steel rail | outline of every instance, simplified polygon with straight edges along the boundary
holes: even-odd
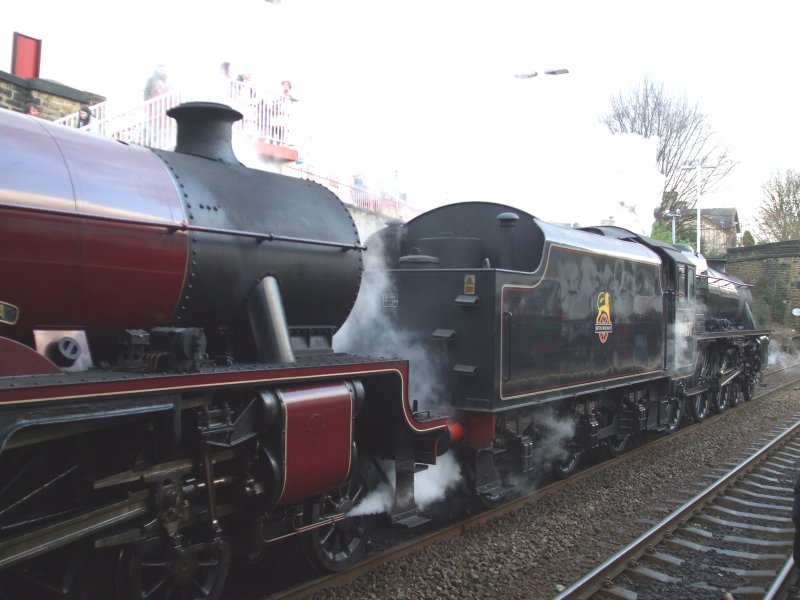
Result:
[[[699,508],[704,506],[776,451],[789,439],[797,435],[800,430],[800,421],[798,421],[766,444],[738,466],[709,486],[628,545],[555,597],[554,600],[571,600],[584,599],[608,586],[609,582],[628,568],[628,564],[645,554],[649,548],[654,547],[672,533],[697,512]]]
[[[778,598],[784,598],[787,596],[788,588],[796,583],[797,577],[797,571],[795,568],[794,560],[791,555],[785,563],[777,577],[770,588],[765,594],[762,600],[775,600]]]

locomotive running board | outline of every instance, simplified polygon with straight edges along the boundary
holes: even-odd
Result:
[[[727,339],[732,338],[760,336],[769,335],[771,330],[725,330],[727,331],[713,332],[705,332],[696,334],[697,339],[702,340]]]
[[[120,502],[108,505],[87,513],[83,513],[64,521],[0,542],[0,568],[4,568],[51,551],[109,528],[115,525],[148,513],[149,491],[143,490]]]

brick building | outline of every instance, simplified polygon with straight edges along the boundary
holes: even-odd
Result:
[[[737,209],[733,208],[711,208],[709,209],[701,209],[701,252],[707,257],[724,257],[727,249],[735,247],[738,241],[737,236],[740,232],[740,226]],[[696,231],[696,218],[687,217],[682,223],[684,230],[691,232]],[[696,210],[690,214],[696,215]]]
[[[96,94],[75,89],[54,81],[38,78],[21,78],[0,70],[0,107],[19,112],[23,112],[27,103],[36,102],[40,108],[40,117],[49,120],[54,120],[76,112],[84,105],[91,105],[104,101],[104,97]]]

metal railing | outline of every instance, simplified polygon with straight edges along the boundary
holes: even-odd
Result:
[[[376,192],[365,187],[344,184],[337,180],[314,172],[309,170],[288,165],[284,169],[285,174],[313,181],[322,185],[334,193],[344,202],[363,210],[382,215],[407,220],[417,214],[408,204],[391,195],[384,192]]]
[[[132,106],[121,106],[109,101],[90,106],[94,118],[82,131],[156,149],[173,150],[176,144],[177,122],[166,114],[169,109],[185,102],[201,100],[219,102],[230,106],[242,113],[243,118],[232,125],[234,134],[265,141],[276,146],[294,146],[293,127],[297,117],[296,102],[280,94],[270,93],[243,82],[222,78],[203,89],[191,90],[173,90]],[[344,202],[364,210],[387,216],[405,219],[412,215],[406,203],[386,193],[373,191],[366,187],[346,185],[334,178],[291,165],[286,165],[281,169],[284,174],[312,180],[328,188]],[[55,121],[67,127],[77,127],[80,115],[75,113]]]
[[[212,88],[197,91],[173,90],[130,107],[115,108],[108,101],[92,106],[93,119],[85,131],[124,141],[161,149],[170,149],[175,146],[176,128],[175,121],[166,115],[167,110],[182,103],[197,100],[217,101],[228,105],[242,113],[243,119],[234,123],[234,130],[279,146],[291,145],[291,126],[295,103],[283,95],[266,92],[243,82],[224,80]],[[75,113],[55,121],[69,127],[78,127],[79,114]]]

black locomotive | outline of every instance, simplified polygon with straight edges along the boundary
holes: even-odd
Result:
[[[472,490],[492,504],[512,490],[514,476],[553,467],[559,477],[572,473],[584,452],[603,445],[611,454],[622,452],[631,436],[642,431],[673,431],[686,411],[697,421],[751,397],[767,352],[768,332],[755,329],[748,286],[736,278],[710,269],[700,255],[617,227],[566,228],[550,224],[509,206],[491,203],[465,203],[440,207],[403,224],[395,223],[368,239],[368,246],[381,251],[371,268],[382,273],[372,291],[387,320],[424,346],[445,393],[431,404],[431,409],[452,411],[466,427],[465,441],[458,448]]]
[[[743,283],[707,268],[700,256],[614,227],[567,230],[505,205],[477,202],[443,207],[375,233],[364,247],[349,212],[331,192],[311,182],[244,168],[232,154],[230,125],[239,115],[223,105],[194,102],[169,112],[180,123],[175,153],[135,147],[0,110],[0,597],[71,598],[219,598],[231,562],[256,557],[265,546],[300,538],[315,566],[344,570],[362,555],[368,539],[367,517],[350,512],[380,483],[392,484],[391,520],[411,526],[426,520],[414,501],[415,476],[452,447],[466,476],[466,491],[490,505],[507,497],[521,475],[570,474],[585,451],[601,446],[617,454],[637,431],[672,431],[687,412],[695,421],[751,396],[766,354],[768,333],[755,327]],[[357,349],[342,353],[334,345],[335,332],[376,312],[382,320],[357,336]],[[402,331],[402,348],[383,350],[381,339]],[[420,348],[425,354],[409,375],[409,357]]]

